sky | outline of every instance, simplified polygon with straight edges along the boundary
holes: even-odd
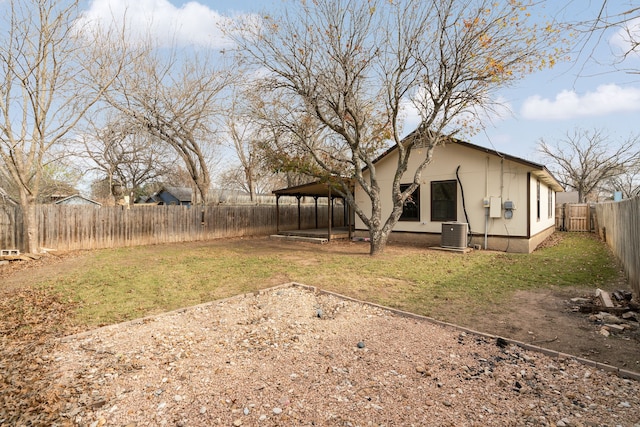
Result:
[[[613,144],[622,142],[631,135],[640,133],[640,75],[616,70],[620,68],[640,70],[640,56],[630,56],[616,67],[612,65],[620,58],[614,54],[624,48],[624,41],[616,29],[595,36],[578,52],[572,53],[570,61],[561,63],[551,69],[535,73],[502,90],[498,95],[507,108],[508,113],[492,119],[481,132],[470,138],[469,142],[536,162],[544,162],[536,148],[542,138],[550,144],[565,138],[576,130],[600,130],[609,136]],[[87,16],[117,16],[125,11],[134,24],[131,28],[151,27],[168,38],[167,25],[174,25],[177,30],[172,35],[179,41],[223,50],[228,43],[212,24],[261,12],[276,4],[280,5],[282,0],[205,0],[185,2],[178,0],[93,0],[86,3]],[[593,19],[604,0],[550,0],[545,10],[545,20],[552,16],[561,21],[580,21]],[[630,9],[638,0],[608,0],[609,7],[615,12]],[[640,17],[635,22],[640,28]],[[411,119],[406,128],[412,128]]]

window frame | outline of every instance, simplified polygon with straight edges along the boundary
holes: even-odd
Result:
[[[541,219],[541,184],[539,179],[537,180],[536,181],[536,197],[537,201],[536,205],[537,207],[536,211],[537,215],[537,221],[539,222]]]
[[[447,180],[431,181],[430,208],[431,222],[442,222],[457,221],[458,212],[457,211],[458,204],[457,189],[457,182],[454,178],[453,180]],[[436,186],[445,185],[445,184],[453,186],[453,199],[447,200],[435,200],[433,196],[443,191],[435,191]],[[439,216],[435,215],[436,211],[435,206],[438,202],[442,203],[447,202],[451,204],[447,209],[447,213],[451,213],[451,215]]]
[[[414,191],[407,199],[403,205],[403,210],[401,216],[399,217],[399,221],[408,222],[419,222],[421,218],[420,199],[420,185],[418,185]],[[408,215],[405,211],[405,207],[407,204],[412,202],[415,207],[415,211],[413,215]],[[400,184],[400,189],[402,193],[412,184]]]

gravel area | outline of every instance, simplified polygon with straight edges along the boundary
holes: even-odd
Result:
[[[350,300],[297,285],[289,285],[104,328],[65,338],[52,356],[59,367],[57,387],[67,403],[64,414],[73,425],[94,426],[328,426],[640,426],[640,386],[638,382],[579,362],[571,357],[553,357],[489,337],[467,332],[417,317],[405,316],[384,308]]]

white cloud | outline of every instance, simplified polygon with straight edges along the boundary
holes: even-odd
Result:
[[[162,46],[179,45],[190,45],[223,48],[231,46],[232,42],[221,32],[221,26],[226,25],[230,19],[200,3],[194,1],[186,3],[180,7],[176,7],[167,0],[93,0],[88,8],[82,15],[79,24],[99,25],[103,28],[116,28],[121,31],[124,25],[131,42],[151,37],[159,42]]]
[[[619,51],[618,53],[623,55],[635,49],[636,58],[640,53],[636,44],[640,39],[640,18],[636,18],[630,20],[624,24],[624,27],[619,29],[610,39],[609,42],[614,48]]]
[[[614,113],[629,112],[640,110],[640,88],[626,87],[624,88],[615,84],[605,84],[597,87],[595,91],[580,95],[574,91],[564,90],[557,94],[553,100],[536,95],[526,99],[521,109],[521,114],[525,119],[540,120],[563,120],[584,117],[602,116]]]

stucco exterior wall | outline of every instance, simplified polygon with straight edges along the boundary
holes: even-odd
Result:
[[[518,252],[528,252],[529,244],[528,240],[530,236],[543,231],[554,225],[554,208],[551,217],[547,219],[548,205],[547,186],[541,182],[541,218],[537,218],[537,179],[530,174],[530,170],[526,165],[492,153],[487,153],[462,145],[452,143],[436,148],[432,162],[423,172],[420,182],[420,221],[399,221],[393,231],[434,234],[440,234],[442,229],[442,221],[431,221],[431,181],[457,180],[456,173],[457,168],[460,182],[457,186],[457,222],[469,222],[471,232],[475,235],[473,243],[484,245],[484,233],[493,244],[487,245],[491,249],[503,250],[518,246]],[[391,188],[397,160],[397,153],[393,152],[376,163],[376,173],[383,197],[383,218],[387,218],[391,211]],[[414,149],[409,163],[408,172],[403,176],[402,183],[411,183],[413,179],[413,172],[426,150]],[[357,203],[368,213],[371,209],[370,201],[362,189],[356,186],[355,195]],[[504,201],[511,201],[515,207],[510,218],[505,218]],[[497,208],[491,210],[495,217],[488,217],[489,210],[483,206],[483,199],[489,199]],[[364,224],[357,216],[355,222],[356,229],[365,229]],[[516,240],[526,240],[515,244]]]
[[[530,234],[533,236],[551,227],[555,227],[555,193],[550,202],[549,197],[549,187],[534,176],[531,176],[530,181],[530,201],[531,207],[529,215],[530,215]],[[540,191],[540,209],[538,213],[538,184]]]

